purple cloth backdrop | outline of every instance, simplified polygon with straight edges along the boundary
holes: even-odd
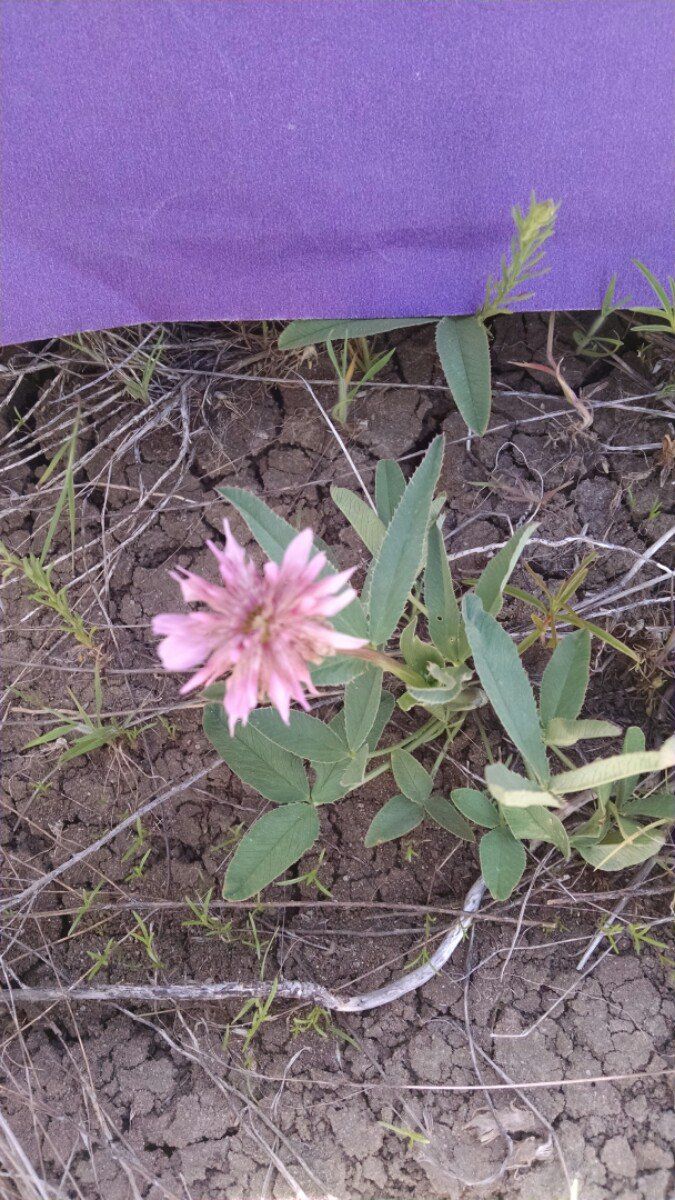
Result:
[[[451,314],[474,310],[511,234],[510,207],[536,192],[562,201],[557,233],[549,248],[550,273],[538,283],[530,308],[597,308],[612,273],[618,272],[620,290],[642,300],[647,294],[630,260],[639,256],[663,277],[671,264],[670,175],[666,146],[672,121],[670,51],[674,6],[668,0],[2,0],[4,91],[2,340],[7,342],[130,323],[175,320]]]

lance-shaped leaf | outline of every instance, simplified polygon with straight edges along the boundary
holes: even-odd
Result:
[[[217,489],[238,511],[248,526],[252,534],[267,556],[273,561],[279,563],[291,541],[297,536],[298,531],[251,492],[236,486]],[[367,637],[367,629],[365,615],[359,601],[355,600],[332,618],[332,623],[337,630],[358,637]],[[322,572],[322,576],[336,573],[336,569],[329,561]],[[315,538],[315,546],[327,552],[319,540]]]
[[[345,691],[344,710],[346,739],[351,750],[355,751],[366,742],[379,710],[382,688],[383,671],[369,663],[365,671],[358,677],[347,685]]]
[[[424,596],[427,609],[427,620],[430,637],[444,657],[456,663],[462,662],[469,655],[469,648],[463,628],[459,606],[455,594],[451,572],[441,530],[436,524],[429,530],[427,557],[424,581]]]
[[[378,555],[385,535],[385,526],[376,512],[359,496],[349,489],[333,486],[331,490],[331,497],[371,554]]]
[[[231,770],[245,783],[251,786],[266,798],[280,804],[287,804],[308,801],[310,792],[307,775],[300,759],[272,742],[250,724],[244,727],[238,724],[233,738],[229,734],[226,716],[222,704],[207,704],[204,710],[203,724],[206,735]]]
[[[675,765],[675,734],[665,742],[659,750],[637,752],[615,755],[600,759],[581,767],[561,773],[550,780],[547,786],[554,795],[564,795],[588,789],[594,789],[617,781],[667,769]]]
[[[504,590],[524,549],[537,527],[534,522],[518,530],[490,561],[481,574],[475,586],[475,595],[479,597],[486,612],[496,617],[501,610]]]
[[[546,730],[554,719],[573,721],[581,711],[588,684],[590,667],[591,636],[586,630],[579,630],[564,637],[556,647],[543,673],[540,694],[540,711],[542,725]]]
[[[561,820],[546,808],[538,805],[531,807],[519,808],[504,807],[504,817],[511,831],[517,839],[549,842],[556,846],[566,858],[569,857],[570,851],[569,837]]]
[[[471,788],[458,788],[452,790],[451,795],[452,801],[462,814],[474,823],[487,828],[494,828],[500,824],[499,813],[495,805],[485,793]]]
[[[442,367],[457,407],[469,429],[482,436],[489,422],[491,403],[491,371],[488,339],[484,324],[476,318],[477,317],[444,317],[438,324],[436,330],[436,344]]]
[[[434,323],[438,318],[429,318],[371,319],[336,319],[298,320],[289,323],[280,335],[278,343],[281,349],[295,349],[330,341],[368,337],[398,329]]]
[[[424,809],[404,795],[396,795],[386,802],[373,819],[366,834],[365,841],[365,846],[371,848],[409,833],[420,824],[424,817]]]
[[[440,435],[432,443],[423,460],[408,484],[388,527],[379,556],[373,568],[369,602],[370,612],[370,635],[374,644],[379,645],[387,641],[394,631],[404,610],[409,594],[423,563],[426,546],[426,538],[434,492],[439,475],[443,456],[443,439]]]
[[[431,793],[433,785],[432,777],[410,752],[400,749],[393,752],[391,756],[391,763],[395,781],[400,790],[410,799],[419,804],[425,804]]]
[[[500,804],[506,807],[528,807],[534,805],[541,805],[551,807],[558,807],[560,803],[558,799],[548,791],[543,789],[536,783],[514,772],[501,763],[496,763],[486,766],[485,771],[486,782],[490,791]]]
[[[340,780],[341,785],[347,790],[351,790],[360,785],[363,781],[365,775],[368,759],[368,746],[366,742],[356,752],[350,761],[346,766]]]
[[[392,460],[380,460],[377,465],[375,479],[375,497],[378,514],[385,527],[389,525],[395,510],[403,494],[406,484],[405,477],[398,463]]]
[[[425,809],[428,815],[439,825],[460,839],[470,842],[475,840],[474,832],[469,824],[446,798],[435,793],[429,797],[425,803]]]
[[[548,765],[534,695],[514,642],[491,615],[485,612],[479,598],[469,593],[464,597],[463,608],[465,627],[476,670],[483,688],[505,730],[536,777],[543,783],[548,777]]]
[[[646,828],[630,822],[624,838],[618,830],[613,830],[600,842],[594,844],[581,842],[576,848],[581,857],[597,869],[608,871],[623,870],[638,864],[658,853],[665,841],[667,830],[663,827],[655,826]]]
[[[500,826],[483,835],[479,847],[479,856],[482,875],[491,894],[496,900],[506,900],[512,893],[523,875],[526,864],[526,857],[523,845],[504,827]]]
[[[265,814],[248,830],[237,847],[227,870],[223,887],[223,898],[238,901],[243,901],[255,895],[299,860],[314,843],[319,833],[319,820],[315,810],[310,804],[289,804]]]
[[[345,743],[329,725],[303,711],[291,710],[288,725],[284,722],[278,712],[270,707],[254,710],[249,720],[249,725],[277,745],[295,755],[313,762],[333,763],[342,760],[348,752]]]
[[[640,752],[644,751],[646,747],[646,741],[644,731],[636,726],[630,726],[626,731],[622,748],[624,754]],[[623,803],[631,797],[640,778],[636,775],[623,779],[616,790],[619,804]]]
[[[612,722],[589,719],[578,720],[556,717],[550,721],[545,730],[545,740],[548,745],[560,747],[571,747],[581,740],[619,736],[621,728]]]
[[[675,794],[663,792],[634,798],[622,805],[621,812],[629,816],[641,816],[666,820],[670,822],[675,822]]]

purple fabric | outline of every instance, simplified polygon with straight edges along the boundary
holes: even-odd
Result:
[[[666,147],[672,114],[669,62],[674,5],[657,0],[22,0],[4,0],[3,308],[1,338],[5,342],[144,321],[441,314],[473,311],[511,233],[510,207],[536,193],[562,201],[557,232],[549,248],[550,273],[538,283],[530,308],[596,308],[613,272],[619,273],[619,290],[644,301],[648,294],[630,259],[640,257],[662,278],[671,264],[670,177]]]

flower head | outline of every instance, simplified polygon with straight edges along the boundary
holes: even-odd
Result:
[[[281,563],[267,562],[261,571],[249,560],[225,521],[225,550],[206,542],[218,561],[223,586],[213,584],[182,567],[170,573],[180,586],[185,601],[203,604],[206,608],[188,615],[159,614],[152,621],[153,632],[163,638],[157,650],[166,671],[185,671],[202,665],[180,691],[186,693],[227,676],[224,700],[231,736],[239,720],[245,725],[252,710],[268,698],[287,724],[292,700],[307,709],[306,693],[316,695],[308,668],[339,651],[352,651],[366,645],[365,640],[336,632],[329,619],[355,599],[355,591],[347,585],[351,570],[319,577],[328,562],[322,552],[310,557],[313,538],[310,528],[300,533],[289,543]]]

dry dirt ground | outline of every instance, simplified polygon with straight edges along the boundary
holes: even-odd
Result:
[[[671,848],[635,894],[631,875],[596,876],[553,857],[536,857],[510,903],[485,903],[471,935],[433,983],[386,1008],[303,1031],[307,1008],[277,1003],[251,1038],[251,1011],[235,1020],[241,1005],[5,1004],[0,1019],[2,1197],[126,1200],[262,1200],[267,1197],[536,1200],[666,1200],[673,1195],[673,972]],[[19,570],[4,579],[4,810],[1,839],[4,892],[13,897],[133,812],[214,761],[195,699],[180,700],[177,680],[159,672],[148,622],[155,612],[181,607],[167,568],[179,563],[212,575],[205,537],[219,537],[226,507],[216,488],[232,483],[252,489],[299,528],[310,523],[346,565],[362,560],[360,546],[330,502],[329,484],[355,485],[352,469],[297,371],[327,407],[336,400],[327,363],[279,357],[269,330],[169,326],[146,394],[130,394],[141,375],[139,354],[156,344],[157,330],[11,350],[4,355],[0,475],[4,543],[17,555],[40,551],[60,488],[65,458],[47,480],[44,471],[78,419],[75,553],[71,556],[66,505],[49,552],[55,577],[93,634],[94,649],[77,644],[54,613],[36,604]],[[644,669],[595,643],[588,715],[645,723],[654,743],[672,730],[672,677],[662,651],[673,622],[673,573],[668,544],[645,556],[673,525],[673,499],[662,448],[675,414],[660,346],[598,362],[571,354],[571,324],[559,318],[556,343],[568,380],[594,411],[586,431],[556,388],[508,360],[544,361],[546,317],[504,318],[496,326],[494,408],[489,435],[469,443],[438,370],[429,329],[400,333],[388,372],[354,404],[344,438],[355,466],[370,486],[378,457],[396,457],[407,472],[439,429],[448,436],[442,486],[448,497],[447,542],[459,577],[471,577],[516,523],[533,516],[541,523],[528,560],[548,583],[558,583],[593,548],[598,555],[579,599],[581,610],[642,651]],[[107,947],[96,982],[303,978],[348,991],[367,990],[399,974],[447,928],[478,868],[474,849],[424,827],[405,841],[366,851],[362,839],[380,796],[379,782],[323,812],[321,879],[331,899],[304,884],[267,889],[267,907],[230,910],[216,899],[237,833],[264,805],[221,764],[148,817],[75,865],[2,919],[3,986],[74,983]],[[23,751],[22,746],[82,708],[96,713],[95,667],[100,677],[100,720],[127,728],[110,745],[58,766],[69,739]],[[640,922],[663,947],[600,944],[584,976],[575,967],[593,934],[622,899],[627,905],[612,922]],[[445,783],[456,787],[485,761],[479,738],[471,731],[457,740]],[[189,927],[187,902],[211,889],[221,932]],[[153,934],[155,966],[138,939],[137,913]],[[524,608],[507,614],[513,631],[530,628]],[[535,677],[546,657],[535,648],[527,660]],[[84,914],[82,897],[100,888]]]

